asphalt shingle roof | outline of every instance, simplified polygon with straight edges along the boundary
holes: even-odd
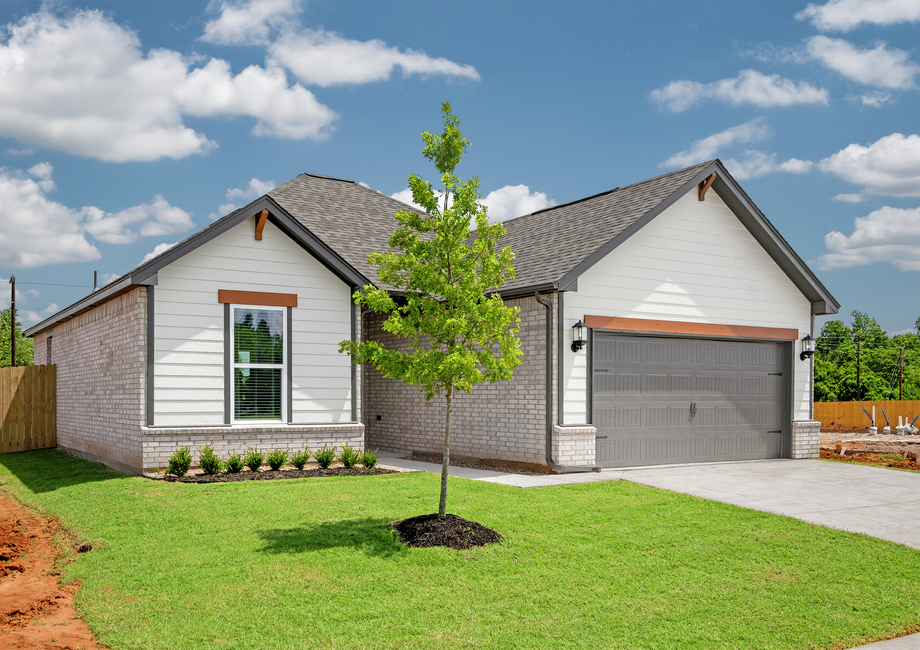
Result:
[[[707,166],[707,162],[628,186],[524,216],[505,222],[506,232],[499,246],[510,245],[516,256],[516,278],[502,287],[503,291],[542,285],[558,280],[590,255],[658,205]],[[370,253],[386,249],[389,238],[395,228],[394,216],[397,210],[408,208],[401,202],[351,181],[307,174],[302,174],[268,193],[270,197],[359,272],[376,284],[380,282],[373,267],[366,262]]]

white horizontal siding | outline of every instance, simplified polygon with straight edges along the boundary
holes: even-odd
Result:
[[[713,190],[700,203],[695,188],[658,216],[579,278],[577,292],[567,292],[564,297],[564,330],[562,391],[563,395],[562,423],[579,424],[587,421],[587,350],[573,354],[570,348],[572,324],[588,315],[797,329],[800,339],[810,331],[810,303]],[[810,364],[798,361],[799,344],[795,346],[793,419],[809,419],[811,396]]]
[[[351,421],[351,375],[350,358],[338,353],[338,342],[350,336],[350,288],[317,260],[270,223],[265,226],[261,242],[254,239],[254,219],[248,220],[159,271],[155,290],[154,393],[154,421],[156,426],[192,426],[221,425],[224,421],[224,306],[217,301],[219,289],[298,294],[298,307],[292,309],[292,330],[288,336],[292,354],[293,423],[330,423]]]

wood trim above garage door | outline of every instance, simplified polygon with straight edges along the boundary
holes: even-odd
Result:
[[[797,329],[746,326],[738,325],[697,323],[585,315],[584,322],[591,329],[670,334],[680,334],[698,336],[720,336],[759,339],[784,340],[796,340],[800,337]]]

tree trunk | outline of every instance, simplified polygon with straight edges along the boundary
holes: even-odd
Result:
[[[449,447],[450,425],[452,398],[452,386],[447,386],[446,401],[446,421],[443,452],[443,458],[439,507],[439,517],[443,519],[446,515],[446,509],[447,487],[449,463]]]

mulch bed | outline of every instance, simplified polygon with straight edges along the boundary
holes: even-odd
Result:
[[[548,472],[541,472],[489,464],[469,462],[462,461],[451,458],[449,464],[451,466],[500,472],[504,473],[525,475],[532,476],[546,476]],[[438,454],[414,453],[408,456],[402,457],[403,460],[432,463],[440,465],[443,463],[443,457]]]
[[[502,539],[500,534],[476,522],[469,521],[456,515],[448,514],[442,519],[436,514],[411,517],[392,524],[399,534],[403,543],[411,547],[425,548],[437,546],[443,546],[461,550],[498,542]]]
[[[398,473],[394,470],[378,467],[369,469],[363,468],[357,468],[347,469],[343,467],[331,467],[326,469],[316,468],[299,470],[295,468],[276,470],[269,470],[254,472],[246,470],[238,473],[231,473],[223,472],[215,475],[199,474],[191,474],[181,477],[170,475],[151,477],[155,480],[161,480],[169,482],[192,483],[219,483],[258,480],[277,480],[282,479],[351,476],[364,476]]]

